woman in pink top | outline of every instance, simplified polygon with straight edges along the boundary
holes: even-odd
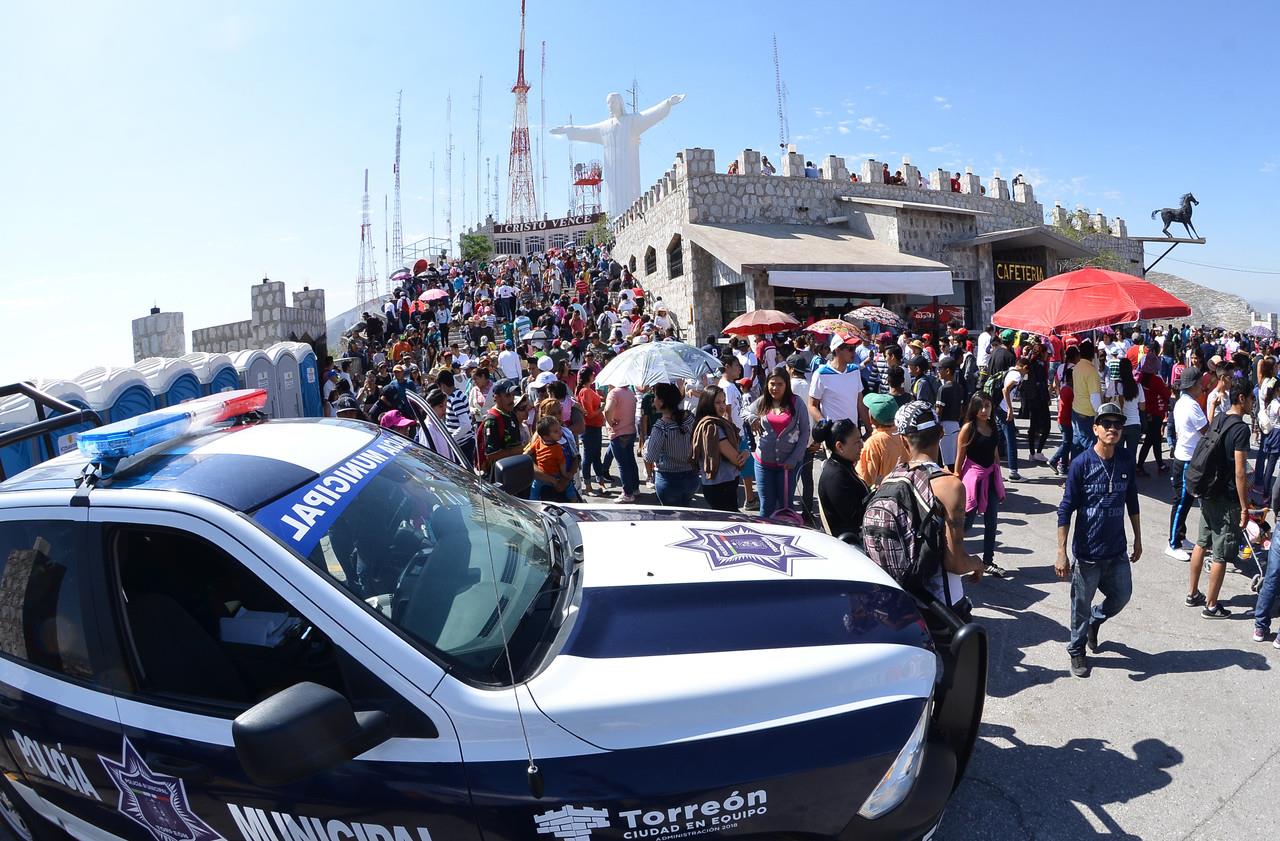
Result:
[[[755,402],[743,410],[743,418],[750,425],[756,436],[755,467],[760,516],[770,516],[779,511],[792,509],[792,500],[799,466],[803,461],[810,439],[810,419],[807,409],[792,393],[789,374],[783,366],[769,374],[764,394]]]

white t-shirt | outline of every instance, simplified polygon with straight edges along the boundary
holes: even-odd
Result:
[[[742,423],[741,412],[742,394],[736,383],[722,377],[718,383],[725,395],[727,406],[730,412],[730,419],[735,427],[741,429]]]
[[[979,366],[985,365],[990,351],[991,334],[985,331],[978,336],[977,351],[977,362]]]
[[[1175,404],[1173,413],[1177,439],[1174,450],[1174,458],[1184,462],[1189,462],[1201,437],[1201,429],[1207,425],[1207,418],[1197,401],[1184,393]]]
[[[810,386],[810,395],[813,399],[821,401],[821,411],[823,418],[833,420],[844,418],[857,422],[859,415],[858,407],[863,386],[860,372],[851,366],[843,372],[838,371],[828,363],[820,366],[813,376]]]
[[[804,378],[792,376],[790,380],[792,391],[794,395],[803,411],[808,411],[809,383]],[[812,443],[812,436],[810,436],[810,443]]]
[[[505,378],[510,379],[518,379],[521,373],[520,358],[518,354],[512,350],[503,350],[498,357],[498,364]]]
[[[735,350],[734,355],[741,364],[743,369],[743,379],[752,379],[755,366],[757,365],[757,358],[753,351],[748,350],[744,352]]]
[[[1124,414],[1125,426],[1136,426],[1141,425],[1141,420],[1139,414],[1139,404],[1145,403],[1145,392],[1139,383],[1137,395],[1133,400],[1125,400],[1122,406]]]
[[[1023,378],[1021,374],[1015,367],[1006,372],[1001,392],[999,406],[999,411],[1002,418],[1006,417],[1011,408],[1005,405],[1004,389],[1012,383],[1015,387],[1011,396],[1016,395]]]
[[[494,291],[495,297],[501,299],[506,299],[514,297],[518,291],[511,286],[503,284],[497,287]]]

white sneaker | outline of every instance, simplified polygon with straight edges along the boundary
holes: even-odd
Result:
[[[1182,562],[1188,562],[1191,556],[1185,549],[1178,547],[1166,546],[1164,553],[1167,556]]]
[[[624,493],[615,500],[615,504],[630,504],[636,502],[634,495]]]

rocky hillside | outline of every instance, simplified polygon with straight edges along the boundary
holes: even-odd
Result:
[[[1244,330],[1250,326],[1250,305],[1243,297],[1202,286],[1179,276],[1160,272],[1149,272],[1146,279],[1186,302],[1192,309],[1192,314],[1186,321],[1194,325],[1220,326],[1230,330]]]

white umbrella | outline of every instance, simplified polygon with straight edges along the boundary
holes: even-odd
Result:
[[[603,368],[597,377],[597,383],[612,386],[647,386],[665,382],[674,382],[679,379],[689,380],[717,370],[721,363],[717,358],[693,346],[681,342],[664,341],[642,344],[625,350]]]

